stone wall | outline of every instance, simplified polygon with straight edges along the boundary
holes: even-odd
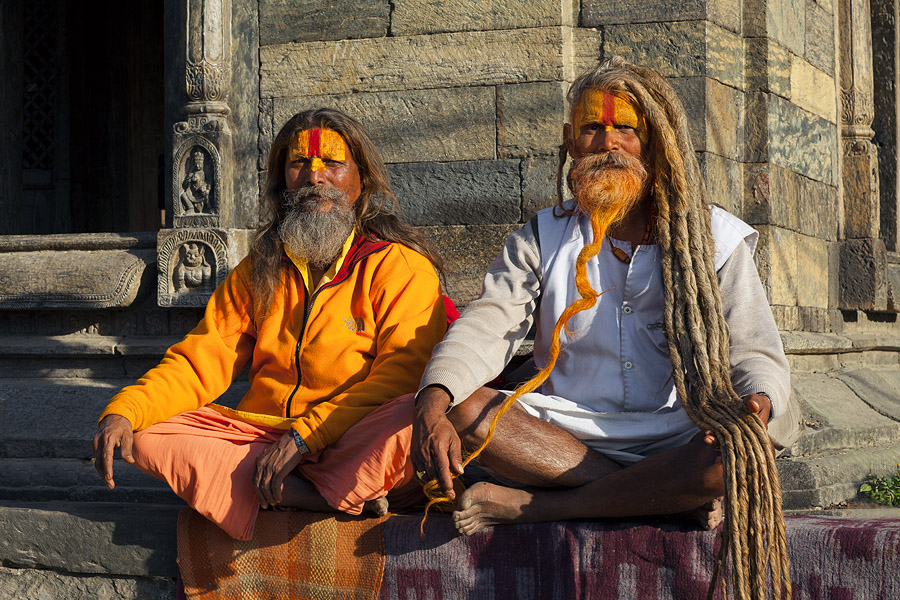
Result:
[[[565,88],[575,74],[600,56],[600,36],[595,29],[577,27],[578,7],[556,0],[491,2],[402,0],[393,2],[358,0],[351,5],[260,0],[260,169],[262,178],[270,142],[281,125],[297,111],[319,106],[337,106],[366,125],[387,164],[403,218],[418,226],[442,226],[429,232],[450,246],[450,278],[455,280],[453,246],[465,239],[473,250],[489,240],[490,254],[496,252],[505,234],[555,198],[556,150],[561,141]],[[478,292],[476,285],[467,285],[454,298],[465,303]]]

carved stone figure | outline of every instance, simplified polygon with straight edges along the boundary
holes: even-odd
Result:
[[[200,214],[205,212],[206,205],[208,201],[211,187],[207,181],[204,166],[205,160],[204,153],[198,149],[192,153],[193,166],[193,170],[187,174],[182,184],[183,191],[180,196],[180,201],[184,214]]]
[[[188,292],[191,288],[195,289],[208,286],[212,277],[211,267],[206,259],[204,247],[198,243],[188,243],[183,246],[184,255],[182,260],[174,271],[174,287],[178,293]]]

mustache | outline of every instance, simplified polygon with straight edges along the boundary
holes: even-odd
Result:
[[[576,162],[580,169],[591,170],[601,170],[607,168],[629,168],[646,170],[646,165],[637,157],[626,153],[610,150],[586,155],[578,159]]]
[[[609,174],[611,169],[629,171],[644,180],[649,176],[648,167],[641,159],[633,155],[613,150],[605,150],[595,153],[585,155],[573,161],[566,177],[569,190],[576,194],[577,189],[605,173]]]
[[[334,188],[327,188],[323,186],[306,186],[291,190],[285,189],[282,193],[282,203],[285,208],[307,208],[315,205],[313,198],[320,198],[338,202],[344,198],[346,194]]]

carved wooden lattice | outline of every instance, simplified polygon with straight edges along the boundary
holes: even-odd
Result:
[[[49,170],[54,167],[55,102],[57,83],[57,55],[56,50],[58,33],[57,12],[59,7],[56,3],[42,2],[27,2],[24,6],[24,44],[23,127],[23,168]]]

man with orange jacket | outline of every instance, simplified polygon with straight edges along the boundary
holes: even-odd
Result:
[[[113,449],[119,445],[124,460],[165,481],[194,508],[239,540],[252,538],[257,509],[277,506],[351,513],[387,511],[386,497],[397,507],[420,495],[408,460],[412,413],[412,396],[433,348],[446,330],[446,315],[437,274],[441,262],[416,231],[393,216],[386,170],[375,147],[360,124],[337,110],[319,109],[296,114],[278,133],[270,151],[266,188],[260,199],[261,222],[249,254],[214,292],[197,327],[168,351],[159,365],[116,395],[102,413],[94,443],[95,468],[113,489]],[[248,365],[251,386],[235,411],[212,403]]]

